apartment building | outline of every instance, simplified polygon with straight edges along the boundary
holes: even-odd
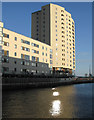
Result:
[[[53,4],[49,4],[45,6],[42,6],[41,10],[36,12],[32,13],[32,31],[31,38],[25,36],[9,30],[4,28],[3,24],[4,23],[0,22],[0,68],[0,74],[5,73],[13,73],[17,74],[22,73],[45,74],[49,74],[51,71],[64,72],[68,71],[68,72],[72,73],[73,70],[75,70],[75,24],[73,19],[72,18],[70,13],[65,10],[66,9],[58,5]]]
[[[51,69],[52,69],[52,47],[46,44],[41,42],[25,36],[14,32],[7,29],[3,28],[3,23],[0,22],[0,25],[3,31],[1,32],[2,34],[0,34],[0,39],[2,37],[3,41],[1,40],[0,48],[2,48],[2,69],[3,73],[13,73],[17,74],[21,73],[25,73],[42,74],[49,74]]]
[[[61,71],[65,71],[67,70],[71,72],[73,71],[71,70],[75,70],[75,24],[73,19],[72,18],[71,14],[65,10],[66,9],[62,7],[58,5],[57,5],[50,3],[52,4],[50,4],[43,6],[42,7],[40,11],[35,11],[37,12],[32,13],[32,30],[31,35],[33,39],[37,39],[37,40],[47,44],[51,46],[53,50],[53,70]]]

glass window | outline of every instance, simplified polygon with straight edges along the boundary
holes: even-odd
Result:
[[[42,49],[44,49],[44,46],[42,46]]]
[[[50,54],[50,59],[52,59],[52,54]]]
[[[15,37],[15,41],[17,41],[17,37]]]
[[[35,67],[36,67],[36,63],[32,63],[31,65]]]
[[[15,51],[14,56],[17,56],[17,53]]]
[[[15,48],[17,48],[17,45],[15,43]]]
[[[50,64],[52,64],[52,60],[50,60]]]
[[[26,60],[30,60],[30,56],[29,55],[25,55],[25,58]]]
[[[52,53],[52,49],[50,49],[50,53]]]
[[[42,52],[42,55],[44,55],[44,52]]]

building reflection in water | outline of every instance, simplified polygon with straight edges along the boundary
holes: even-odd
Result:
[[[52,102],[52,103],[50,111],[49,111],[52,116],[56,116],[60,115],[61,111],[61,101],[59,100],[55,100],[53,101]]]

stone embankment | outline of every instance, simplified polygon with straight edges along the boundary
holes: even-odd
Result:
[[[87,83],[94,83],[94,79],[92,78],[51,78],[53,77],[49,78],[47,77],[43,77],[37,78],[39,77],[35,78],[34,77],[32,78],[22,78],[14,77],[10,77],[6,78],[8,77],[3,77],[2,80],[2,89],[4,90],[19,89],[34,88],[38,88],[42,87],[40,88],[50,87],[54,87],[66,85],[78,84]]]

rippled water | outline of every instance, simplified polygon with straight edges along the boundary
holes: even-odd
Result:
[[[2,107],[3,113],[3,117],[16,118],[87,118],[92,117],[92,84],[80,84],[78,85],[72,85],[59,87],[53,88],[33,89],[21,90],[13,91],[7,92],[9,91],[3,92],[3,103]]]

